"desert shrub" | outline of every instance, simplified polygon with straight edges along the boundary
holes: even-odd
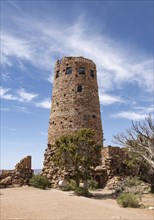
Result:
[[[91,195],[88,190],[82,187],[76,187],[74,192],[75,192],[76,195],[80,196],[91,197]]]
[[[141,187],[141,183],[142,181],[137,177],[129,177],[125,178],[122,182],[121,181],[118,185],[116,189],[116,193],[118,193],[118,194],[123,192],[127,193],[142,194],[142,190],[143,191]]]
[[[70,183],[65,186],[60,186],[59,189],[61,189],[63,191],[72,191],[73,190],[74,191],[77,186],[75,181],[74,180],[70,180]]]
[[[70,181],[69,185],[72,190],[76,190],[75,189],[77,186],[76,182],[74,180],[70,180]]]
[[[121,206],[125,208],[125,207],[129,207],[136,208],[140,207],[140,205],[139,198],[135,195],[132,193],[122,193],[117,199],[118,204]]]
[[[88,188],[91,189],[98,189],[99,185],[98,182],[93,179],[89,179],[91,180],[88,180]]]
[[[47,178],[41,175],[35,175],[30,179],[29,184],[34,187],[44,189],[52,187],[51,186],[51,184]]]
[[[140,185],[142,181],[138,178],[140,177],[134,177],[128,176],[130,177],[125,178],[123,183],[125,183],[123,184],[127,187],[137,186]]]

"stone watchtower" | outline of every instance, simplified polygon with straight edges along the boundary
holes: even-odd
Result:
[[[50,149],[50,145],[54,143],[56,139],[65,134],[71,133],[81,128],[90,128],[95,131],[95,139],[97,143],[102,144],[103,142],[103,137],[101,120],[100,113],[100,105],[99,101],[97,79],[96,70],[96,66],[94,62],[86,58],[80,57],[65,57],[61,60],[58,60],[55,65],[54,74],[54,81],[52,95],[51,115],[50,116],[48,135],[48,147],[46,150],[44,163],[43,174],[49,178],[49,179],[53,177],[53,172],[51,168],[52,162],[48,160],[52,153],[52,149]]]

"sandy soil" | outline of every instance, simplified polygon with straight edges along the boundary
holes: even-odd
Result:
[[[97,197],[95,198],[87,198],[75,196],[72,192],[64,192],[57,190],[52,189],[48,190],[42,190],[34,188],[28,187],[22,187],[18,188],[13,188],[1,189],[1,220],[13,220],[17,219],[22,220],[40,220],[63,219],[67,220],[88,219],[95,220],[110,219],[135,220],[154,220],[154,210],[140,209],[126,208],[122,208],[117,205],[116,200],[105,195],[103,191],[96,191]],[[150,202],[151,207],[153,202],[152,197],[151,198],[151,202],[148,197],[149,196],[145,197],[145,201]]]

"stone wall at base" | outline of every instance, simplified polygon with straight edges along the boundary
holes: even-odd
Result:
[[[102,188],[107,187],[105,188],[112,189],[117,187],[118,182],[122,181],[125,177],[130,176],[137,176],[142,180],[146,182],[152,183],[152,181],[153,175],[148,174],[148,172],[147,167],[143,165],[138,167],[138,170],[136,166],[130,166],[128,162],[130,160],[130,156],[128,151],[124,148],[118,147],[108,146],[103,148],[102,153],[102,161],[100,165],[96,167],[95,172],[95,177],[96,181],[98,181],[100,187]]]
[[[99,182],[99,186],[102,188],[104,188],[109,180],[116,176],[123,176],[125,172],[124,161],[125,160],[127,156],[126,153],[123,148],[110,146],[106,146],[108,147],[104,147],[101,154],[102,154],[102,160],[100,166],[97,166],[95,170],[95,180]]]
[[[2,188],[14,186],[20,186],[27,185],[29,184],[29,180],[32,176],[33,174],[33,170],[31,168],[31,156],[28,156],[24,158],[18,163],[17,163],[14,170],[2,170],[2,174],[0,176],[0,188]]]

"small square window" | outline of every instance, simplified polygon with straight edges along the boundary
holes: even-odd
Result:
[[[90,75],[93,79],[94,77],[94,71],[92,70],[90,70]]]
[[[85,74],[85,68],[83,67],[79,67],[78,71],[80,75],[81,74]]]
[[[72,74],[72,67],[67,67],[66,70],[66,74]]]
[[[77,88],[77,92],[82,92],[82,86],[80,84]]]
[[[56,78],[55,76],[56,80],[60,75],[60,71],[58,70],[56,73]]]

